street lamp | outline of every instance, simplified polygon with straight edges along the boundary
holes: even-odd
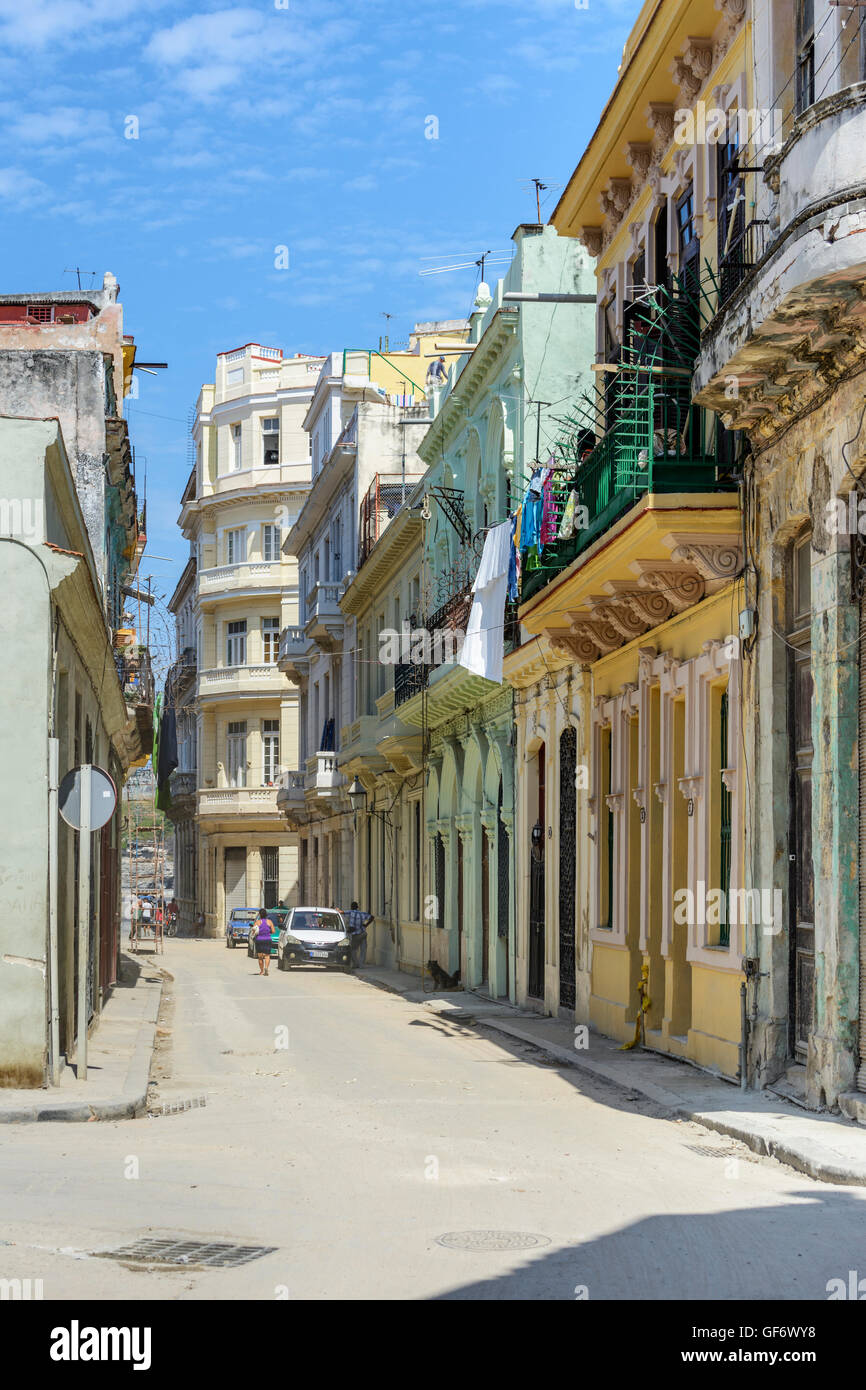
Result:
[[[364,810],[366,805],[367,795],[365,788],[356,775],[348,790],[347,794],[354,811]]]

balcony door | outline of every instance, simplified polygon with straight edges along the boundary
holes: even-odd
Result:
[[[246,897],[246,848],[226,848],[224,852],[225,857],[224,862],[225,912],[227,920],[233,908],[243,908],[247,906]]]
[[[247,730],[246,721],[234,721],[228,723],[227,738],[227,749],[226,772],[229,786],[236,788],[242,788],[246,786],[246,773],[247,755],[246,751],[247,737]]]

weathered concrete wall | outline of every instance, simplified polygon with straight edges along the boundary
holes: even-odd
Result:
[[[852,596],[849,536],[828,525],[828,505],[851,489],[852,473],[862,471],[866,446],[858,427],[866,386],[866,372],[842,382],[830,400],[795,424],[757,455],[753,468],[755,488],[750,509],[757,520],[752,549],[758,568],[758,642],[744,672],[747,735],[754,772],[751,858],[752,886],[782,889],[786,929],[777,935],[758,933],[750,952],[759,956],[766,977],[759,981],[758,1014],[750,1048],[751,1075],[758,1085],[770,1083],[789,1065],[788,1018],[792,1003],[789,980],[792,920],[788,877],[791,834],[789,663],[786,635],[790,628],[792,544],[805,527],[811,527],[812,648],[812,851],[815,880],[815,1017],[807,1061],[807,1088],[813,1100],[834,1104],[839,1093],[852,1087],[857,1054],[859,968],[858,957],[858,610]]]
[[[21,544],[0,538],[0,589],[5,597],[0,609],[0,707],[5,711],[0,726],[0,766],[4,769],[0,805],[0,1076],[1,1086],[39,1086],[43,1080],[47,1046],[46,993],[48,826],[47,801],[48,656],[51,634],[48,582],[38,558]]]
[[[101,351],[8,350],[5,335],[0,335],[0,413],[19,417],[57,419],[60,423],[101,584],[105,585],[106,478],[105,471],[106,436],[105,431],[105,364]]]

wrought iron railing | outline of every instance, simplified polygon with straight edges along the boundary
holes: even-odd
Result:
[[[751,219],[743,229],[731,237],[726,249],[721,246],[716,272],[707,266],[707,276],[715,292],[717,311],[731,297],[763,257],[769,244],[769,221],[764,219]]]
[[[373,479],[367,492],[360,502],[358,568],[362,566],[389,523],[405,503],[406,499],[421,475],[417,474],[376,474]]]
[[[521,598],[523,602],[571,562],[646,493],[706,490],[732,486],[717,467],[717,417],[691,402],[691,377],[702,330],[714,306],[704,287],[683,277],[671,287],[652,287],[631,315],[627,339],[614,372],[592,399],[585,400],[571,417],[555,446],[556,463],[544,494],[542,532],[535,544],[524,548]],[[586,448],[587,427],[612,417],[613,423],[590,450]],[[574,507],[574,526],[564,525],[564,513],[570,498]]]
[[[115,663],[125,700],[128,705],[138,705],[153,706],[155,696],[155,685],[148,648],[143,647],[131,647],[115,652]]]
[[[399,663],[395,665],[394,688],[394,700],[395,708],[401,705],[418,693],[426,686],[430,669],[428,665],[417,663]]]

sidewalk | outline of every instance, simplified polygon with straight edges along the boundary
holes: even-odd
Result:
[[[590,1029],[587,1049],[575,1049],[573,1024],[493,1001],[472,991],[424,992],[419,976],[368,964],[359,976],[455,1022],[475,1023],[536,1046],[552,1057],[629,1091],[635,1092],[669,1109],[673,1117],[689,1120],[739,1140],[757,1154],[770,1156],[819,1181],[849,1185],[866,1185],[866,1128],[841,1116],[807,1112],[769,1092],[741,1091],[739,1087],[668,1056],[645,1049],[621,1051],[617,1043]]]
[[[0,1123],[22,1123],[38,1121],[71,1121],[110,1120],[134,1117],[145,1112],[150,1065],[156,1036],[156,1026],[163,980],[149,955],[134,956],[121,952],[121,981],[115,986],[88,1041],[88,1081],[78,1083],[73,1062],[64,1068],[58,1086],[38,1089],[0,1089]]]

